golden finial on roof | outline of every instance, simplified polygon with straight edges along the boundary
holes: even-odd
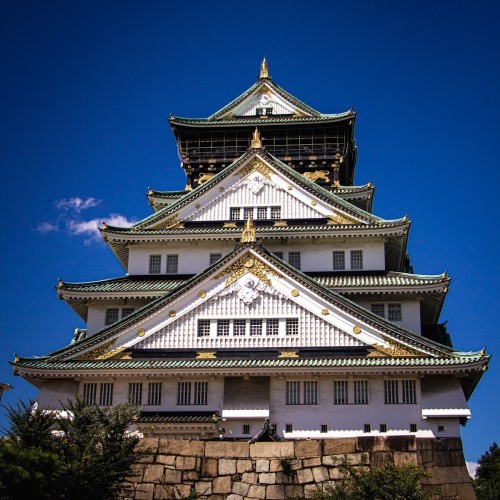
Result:
[[[20,357],[15,353],[14,354],[14,362],[17,363],[20,361]]]
[[[108,227],[108,226],[103,220],[102,223],[102,227],[103,229],[107,229]]]
[[[262,148],[262,144],[261,140],[260,133],[257,127],[256,127],[252,137],[251,143],[250,147],[255,149]]]
[[[251,216],[249,216],[242,233],[241,240],[241,242],[254,242],[256,241],[255,232],[254,226],[252,221]]]
[[[268,78],[269,78],[268,65],[266,57],[264,57],[260,67],[260,74],[259,79]]]
[[[151,187],[148,187],[148,194],[151,195],[153,194],[153,191]]]
[[[64,284],[63,280],[59,278],[58,279],[58,287],[62,287]]]

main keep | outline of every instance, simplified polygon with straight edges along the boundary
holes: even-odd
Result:
[[[101,281],[78,283],[59,281],[56,292],[88,326],[75,331],[70,344],[42,357],[16,357],[12,363],[15,373],[39,388],[38,405],[53,408],[77,394],[87,403],[108,406],[129,400],[142,406],[137,425],[143,435],[195,439],[251,439],[265,426],[264,439],[328,438],[383,435],[412,435],[418,437],[460,437],[460,426],[471,417],[467,402],[490,361],[485,352],[457,352],[439,317],[451,278],[446,275],[414,275],[406,250],[411,222],[405,217],[387,220],[372,214],[373,184],[354,185],[356,150],[354,137],[355,113],[321,114],[303,103],[271,81],[265,59],[257,83],[208,119],[169,118],[188,183],[183,191],[148,191],[152,215],[125,229],[102,224],[102,236],[126,271],[126,275]]]

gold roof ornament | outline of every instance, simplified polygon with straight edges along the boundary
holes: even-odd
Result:
[[[242,233],[241,240],[242,244],[244,242],[254,242],[256,241],[254,225],[252,220],[250,216],[249,216]]]
[[[254,149],[257,149],[262,148],[262,144],[261,140],[260,133],[257,127],[256,126],[254,133],[253,133],[250,147]]]
[[[268,65],[267,60],[265,56],[260,67],[260,74],[259,79],[268,78],[269,78],[269,76]]]

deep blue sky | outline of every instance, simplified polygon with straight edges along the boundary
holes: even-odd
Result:
[[[442,315],[458,349],[499,353],[497,192],[499,188],[499,73],[498,2],[449,2],[333,1],[301,3],[284,2],[50,1],[3,0],[0,5],[1,96],[0,149],[3,223],[1,253],[0,380],[16,387],[4,395],[3,404],[34,396],[37,391],[20,378],[12,377],[8,361],[14,354],[41,355],[66,344],[81,321],[64,302],[58,301],[53,287],[59,277],[67,281],[86,281],[124,274],[109,249],[92,235],[97,221],[137,220],[151,214],[144,194],[149,186],[161,190],[184,188],[185,180],[166,118],[170,113],[188,117],[207,117],[255,83],[263,55],[267,56],[274,81],[307,104],[327,114],[354,108],[358,113],[356,136],[359,152],[355,181],[360,185],[372,180],[376,184],[375,213],[390,219],[408,214],[413,221],[409,248],[416,273],[430,274],[448,271],[454,278]],[[471,399],[472,419],[463,431],[466,459],[475,461],[499,436],[500,407],[498,361],[495,357]],[[2,408],[0,423],[6,425]]]

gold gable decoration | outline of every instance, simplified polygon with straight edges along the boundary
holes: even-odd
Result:
[[[269,78],[269,72],[268,65],[266,57],[264,57],[260,67],[260,74],[259,79]]]
[[[327,225],[331,225],[338,224],[342,225],[347,224],[355,224],[356,222],[352,219],[342,214],[334,214],[328,216],[329,221],[328,219]]]
[[[195,354],[197,354],[195,359],[217,359],[216,352],[198,352]]]
[[[412,357],[425,355],[423,353],[412,348],[402,344],[390,338],[384,336],[384,340],[389,344],[389,347],[386,347],[379,344],[373,344],[372,346],[375,350],[368,354],[368,357]]]
[[[271,179],[270,178],[271,169],[264,164],[258,160],[254,160],[246,165],[241,169],[234,175],[240,175],[242,179],[248,177],[252,172],[256,171],[262,175],[267,179]]]
[[[162,229],[180,228],[184,227],[182,223],[184,221],[177,219],[179,218],[179,214],[175,214],[175,215],[167,219],[152,227],[151,229],[155,230]]]
[[[115,342],[115,340],[111,340],[100,346],[92,350],[77,357],[76,359],[81,360],[87,360],[106,359],[112,351],[108,350]],[[116,348],[114,351],[118,351]]]
[[[276,272],[262,261],[249,253],[246,253],[225,269],[220,273],[216,275],[213,279],[218,279],[230,273],[230,275],[225,284],[226,288],[236,281],[246,273],[251,273],[261,281],[271,287],[272,283],[267,274],[276,275]]]

